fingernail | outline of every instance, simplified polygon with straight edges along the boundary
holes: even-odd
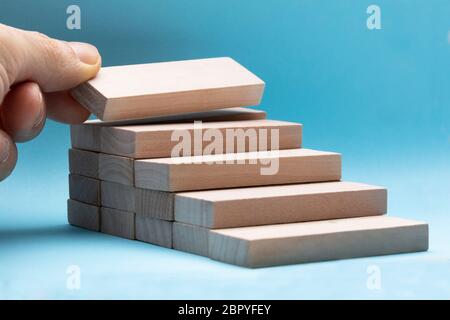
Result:
[[[80,42],[70,42],[68,43],[75,52],[78,57],[83,63],[91,65],[96,65],[98,62],[100,58],[99,52],[98,52],[97,48],[89,44]]]
[[[39,113],[34,122],[32,128],[34,129],[39,126],[41,126],[42,123],[45,119],[46,118],[46,114],[45,107],[41,107],[43,108],[40,108]],[[37,93],[39,96],[38,95],[39,105],[43,106],[42,105],[44,104],[43,99],[42,93],[39,91]]]
[[[6,135],[2,132],[0,132],[0,164],[5,163],[8,159],[9,157],[10,143],[8,138],[3,135]]]

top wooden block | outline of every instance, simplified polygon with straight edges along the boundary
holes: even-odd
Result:
[[[73,97],[98,117],[103,120],[122,120],[146,118],[150,117],[216,109],[222,108],[259,105],[264,89],[264,82],[230,57],[155,63],[109,67],[102,68],[95,78],[80,85],[71,91]]]

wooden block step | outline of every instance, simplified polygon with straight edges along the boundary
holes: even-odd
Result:
[[[87,121],[83,124],[75,125],[70,125],[71,146],[74,148],[96,152],[100,152],[101,147],[100,134],[101,127],[97,125],[93,124],[89,121]]]
[[[101,202],[100,199],[101,195],[100,190],[100,180],[95,179],[75,174],[69,174],[69,194],[71,199],[97,206],[100,206]]]
[[[69,198],[67,202],[68,212],[68,222],[72,225],[94,231],[100,231],[100,207],[91,205],[70,199]]]
[[[141,124],[159,124],[182,123],[187,123],[197,121],[205,122],[257,120],[261,120],[266,118],[266,113],[260,110],[238,107],[240,108],[234,108],[220,109],[203,112],[198,112],[158,117],[147,119],[123,121],[114,121],[88,120],[79,125],[71,125],[71,144],[73,148],[100,152],[101,148],[101,143],[100,138],[101,132],[101,127],[106,126],[121,126]]]
[[[318,183],[300,184],[213,190],[178,193],[175,196],[174,216],[176,221],[211,228],[227,228],[245,226],[267,225],[274,224],[364,216],[381,215],[387,212],[387,192],[386,188],[351,182],[324,182]]]
[[[231,58],[224,57],[181,61],[107,67],[102,68],[95,78],[80,85],[71,91],[73,97],[98,117],[103,120],[113,120],[136,119],[149,117],[230,107],[251,106],[259,104],[264,90],[264,82]]]
[[[73,148],[117,155],[133,158],[156,158],[171,157],[171,149],[179,143],[180,138],[172,141],[172,134],[186,130],[190,137],[194,140],[193,132],[196,127],[193,122],[134,125],[122,125],[108,126],[102,122],[90,120],[83,124],[71,126],[71,142]],[[267,130],[267,143],[268,149],[292,149],[301,147],[301,125],[284,121],[249,119],[251,120],[221,121],[207,122],[201,124],[202,137],[209,128],[211,133],[217,129],[224,137],[224,144],[226,144],[226,130],[244,130],[244,133],[253,134],[251,133],[262,134]],[[271,140],[272,129],[279,129],[279,146],[272,145]],[[203,147],[211,143],[206,137],[201,143]],[[240,152],[250,151],[247,144]],[[230,142],[234,142],[237,148],[237,140],[234,136]],[[227,148],[223,147],[224,152],[215,152],[224,154]],[[162,139],[161,142],[154,139]],[[255,142],[259,144],[259,138]],[[193,149],[190,154],[194,155]]]
[[[205,228],[193,225],[175,222],[173,224],[173,248],[182,251],[192,253],[203,256],[208,256],[208,240],[210,229]]]
[[[135,195],[136,211],[137,215],[140,215],[148,217],[170,221],[174,221],[174,200],[175,194],[168,192],[145,189],[134,188]]]
[[[106,181],[101,181],[102,206],[134,212],[138,215],[170,221],[176,221],[208,228],[222,228],[306,221],[372,215],[380,215],[386,213],[387,201],[387,192],[385,188],[350,182],[329,182],[258,187],[213,190],[176,193],[156,190],[144,189]]]
[[[128,239],[135,240],[135,213],[133,212],[102,207],[101,210],[101,232],[112,235]]]
[[[101,205],[104,207],[127,211],[151,218],[160,219],[168,221],[174,221],[174,193],[145,189],[141,189],[131,186],[108,181],[101,181]]]
[[[386,216],[377,216],[298,223],[215,230],[209,232],[209,256],[216,260],[247,267],[260,267],[331,260],[413,252],[424,251],[428,250],[428,227],[427,223]]]
[[[99,176],[98,174],[99,170],[99,153],[82,150],[76,149],[69,149],[69,172],[75,174],[93,178],[98,180]]]
[[[99,167],[99,171],[98,175],[100,180],[109,181],[131,186],[135,185],[134,184],[134,160],[130,158],[100,153],[98,159]]]
[[[271,120],[250,120],[246,121],[229,121],[221,122],[165,124],[101,127],[101,152],[133,158],[160,158],[178,156],[181,154],[171,151],[176,147],[186,147],[182,156],[197,155],[195,148],[201,152],[207,147],[218,146],[209,154],[218,154],[264,150],[293,149],[301,147],[301,124]],[[220,141],[221,143],[214,142],[216,136],[223,137]]]
[[[168,248],[172,248],[172,228],[173,222],[157,219],[151,218],[147,216],[140,215],[136,215],[136,239],[145,242],[149,243],[154,244]]]
[[[104,207],[126,211],[131,212],[136,212],[135,190],[134,187],[112,182],[105,181],[101,181],[101,203],[102,207]]]
[[[291,149],[272,152],[254,152],[234,154],[152,159],[135,160],[135,187],[166,191],[182,191],[269,185],[340,180],[341,176],[341,155],[337,153],[318,151],[307,149]]]

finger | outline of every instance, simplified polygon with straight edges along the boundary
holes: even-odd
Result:
[[[94,77],[98,72],[100,68],[100,56],[97,49],[93,46],[89,44],[76,42],[65,42],[36,35],[35,33],[31,33],[30,38],[31,50],[36,50],[33,59],[27,59],[27,63],[22,66],[24,78],[19,80],[31,79],[40,84],[45,92],[50,92],[67,90],[76,86]]]
[[[45,101],[47,113],[47,117],[56,121],[71,124],[78,124],[83,122],[89,118],[90,112],[72,98],[68,91],[60,91],[62,92],[48,93],[44,94]]]
[[[67,90],[94,77],[99,70],[101,63],[101,59],[97,49],[93,46],[88,44],[75,42],[70,43],[53,39],[36,32],[31,32],[4,26],[0,26],[0,42],[4,48],[9,49],[2,53],[3,62],[0,62],[6,70],[6,78],[10,85],[23,81],[30,80],[39,84],[43,92],[50,92]]]
[[[1,121],[3,129],[15,142],[24,142],[32,139],[40,133],[45,123],[46,113],[43,97],[39,87],[36,83],[30,82],[24,82],[13,87],[6,96],[3,102],[0,114]]]
[[[8,135],[4,131],[0,130],[0,181],[4,180],[4,179],[10,175],[14,168],[16,164],[17,160],[17,150],[16,146]]]

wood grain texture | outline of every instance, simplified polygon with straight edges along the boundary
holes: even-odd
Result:
[[[117,183],[108,181],[101,181],[101,204],[105,207],[127,211],[151,218],[160,219],[170,221],[174,221],[174,193],[145,189],[136,188],[132,186]]]
[[[100,206],[101,201],[100,200],[101,196],[100,187],[100,181],[96,179],[74,174],[69,174],[69,194],[71,199],[90,204],[97,206]]]
[[[72,96],[100,119],[105,120],[117,120],[136,119],[149,117],[208,110],[230,107],[252,106],[260,104],[264,89],[264,82],[231,58],[211,58],[191,60],[110,67],[103,67],[95,78],[80,85],[71,91]]]
[[[135,193],[134,187],[121,184],[113,182],[105,181],[101,181],[101,203],[103,207],[105,207],[127,211],[132,212],[136,212],[136,208]]]
[[[136,202],[136,211],[137,215],[147,216],[148,217],[170,221],[174,221],[174,200],[175,194],[168,192],[144,189],[135,188]]]
[[[132,186],[134,185],[134,163],[133,159],[124,157],[111,155],[107,154],[99,154],[98,160],[99,172],[99,179],[104,180]]]
[[[103,207],[101,209],[101,232],[112,235],[128,239],[135,240],[135,213],[127,211],[109,208]]]
[[[341,180],[341,155],[336,153],[318,151],[307,149],[290,149],[267,153],[254,152],[235,154],[233,158],[228,155],[197,156],[173,158],[147,159],[135,161],[135,185],[140,188],[167,191],[181,191],[270,185]]]
[[[282,121],[270,120],[249,120],[247,121],[236,121],[210,122],[202,123],[200,129],[193,123],[142,125],[107,127],[102,127],[101,134],[101,151],[105,153],[123,156],[131,158],[157,158],[172,157],[172,150],[175,146],[180,144],[183,139],[172,139],[172,135],[181,132],[187,134],[191,140],[191,155],[194,155],[194,129],[203,136],[206,131],[219,133],[224,137],[222,146],[223,152],[216,150],[217,154],[239,152],[258,151],[267,137],[267,145],[268,149],[288,149],[293,149],[301,147],[302,128],[301,124]],[[244,140],[245,143],[241,146],[237,143],[238,139],[229,133],[245,133]],[[279,141],[278,145],[272,145],[271,134],[277,132],[279,136]],[[202,149],[212,143],[206,139],[200,141]],[[249,136],[255,137],[254,141],[257,149],[249,150],[255,146],[249,143]],[[230,152],[225,148],[227,143],[234,146]],[[227,131],[230,135],[227,141]],[[262,135],[264,140],[259,140]],[[238,147],[242,149],[238,151]]]
[[[101,146],[100,135],[101,137],[101,127],[108,126],[121,126],[142,124],[146,125],[153,124],[164,124],[183,123],[197,121],[210,122],[227,121],[261,120],[266,118],[266,114],[264,111],[255,109],[237,107],[235,108],[220,109],[200,112],[187,113],[149,118],[143,119],[116,121],[86,120],[83,124],[75,125],[71,125],[71,143],[73,148],[100,152]]]
[[[297,223],[254,227],[213,230],[209,233],[209,256],[214,259],[229,263],[247,267],[260,267],[341,259],[381,255],[422,251],[426,251],[428,247],[428,227],[426,223],[386,216],[378,216]]]
[[[80,175],[97,179],[99,178],[99,153],[82,150],[74,149],[69,149],[69,173]]]
[[[197,254],[203,256],[208,256],[208,245],[209,229],[197,226],[177,222],[173,222],[173,248],[182,251]]]
[[[175,221],[211,228],[225,228],[262,225],[343,218],[378,215],[386,214],[387,204],[387,192],[385,188],[350,182],[325,182],[321,183],[297,184],[278,186],[272,186],[214,190],[179,193],[175,194]]]
[[[71,142],[71,146],[78,149],[87,150],[96,152],[100,152],[101,143],[100,140],[100,127],[97,125],[95,125],[89,121],[87,121],[83,124],[75,125],[70,125]]]
[[[91,205],[70,199],[69,198],[67,202],[68,214],[68,220],[69,224],[79,227],[94,231],[100,231],[100,207]]]
[[[157,219],[156,219],[141,215],[136,215],[136,239],[145,242],[149,243],[154,244],[168,248],[172,248],[172,228],[173,222]]]

